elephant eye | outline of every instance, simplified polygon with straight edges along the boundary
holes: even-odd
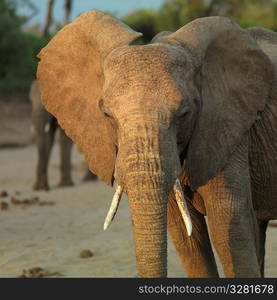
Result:
[[[186,105],[182,107],[179,112],[179,116],[183,116],[184,115],[188,112],[190,111],[188,110],[190,110],[188,105]]]
[[[112,117],[106,112],[104,112],[104,116],[110,118]]]
[[[112,117],[107,111],[104,106],[104,101],[105,100],[101,99],[99,101],[99,107],[102,112],[103,113],[105,117],[109,118],[113,118]]]

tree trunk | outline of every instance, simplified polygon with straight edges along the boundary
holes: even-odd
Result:
[[[72,8],[72,0],[65,0],[64,7],[64,18],[63,25],[65,25],[69,23],[70,21],[70,16]]]
[[[51,37],[50,36],[50,32],[49,31],[53,21],[52,13],[53,11],[53,6],[55,2],[55,0],[48,0],[47,7],[46,15],[45,26],[43,30],[43,35],[47,38]]]

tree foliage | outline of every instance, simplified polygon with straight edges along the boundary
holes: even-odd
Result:
[[[143,34],[143,38],[144,42],[146,42],[150,41],[157,31],[156,24],[158,15],[156,11],[152,10],[142,9],[129,14],[124,17],[123,17],[122,21],[132,27],[135,31],[142,32]]]
[[[144,43],[150,41],[155,34],[163,30],[170,31],[175,31],[187,23],[199,17],[218,15],[226,16],[234,20],[243,27],[256,26],[263,26],[277,31],[277,0],[166,0],[162,6],[157,10],[145,9],[135,11],[123,17],[123,21],[130,25],[132,28],[144,34]],[[47,43],[47,39],[40,33],[35,34],[24,30],[24,25],[36,12],[35,1],[31,0],[0,0],[0,94],[4,95],[14,93],[19,93],[28,91],[31,81],[35,78],[36,69],[38,60],[36,56],[40,49]],[[19,4],[27,5],[32,13],[26,17],[18,14],[17,9]],[[72,0],[65,0],[65,20],[69,19]]]
[[[138,10],[124,17],[123,20],[133,28],[143,33],[145,41],[149,41],[155,34],[161,31],[175,31],[195,18],[219,15],[228,17],[239,23],[242,27],[259,26],[266,27],[277,31],[277,0],[168,0],[157,10]]]
[[[28,90],[31,82],[35,76],[37,61],[36,55],[39,51],[47,42],[44,38],[39,35],[23,31],[22,28],[23,24],[27,21],[28,18],[18,15],[16,9],[19,1],[7,0],[0,0],[0,94],[4,95],[21,92],[24,92]]]

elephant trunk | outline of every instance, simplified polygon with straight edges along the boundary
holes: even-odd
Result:
[[[166,277],[167,273],[167,205],[169,192],[172,188],[180,170],[179,165],[176,142],[171,140],[173,136],[168,128],[162,128],[156,124],[149,123],[142,126],[141,124],[136,127],[135,131],[128,129],[122,138],[123,141],[119,160],[124,160],[124,180],[124,184],[128,197],[131,210],[135,243],[138,275],[141,277]]]
[[[134,186],[129,188],[128,189],[128,197],[132,215],[135,244],[138,275],[141,277],[166,277],[167,273],[167,202],[168,196],[165,190],[161,187],[159,188],[144,190],[138,187],[145,179],[143,174],[134,176],[128,180],[128,186]],[[158,179],[151,178],[153,181]]]

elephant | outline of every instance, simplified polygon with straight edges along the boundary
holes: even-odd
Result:
[[[71,174],[71,156],[72,140],[67,136],[62,128],[58,124],[56,118],[47,111],[42,104],[39,87],[37,80],[34,80],[31,85],[29,96],[32,104],[32,128],[35,134],[36,142],[38,153],[38,159],[36,173],[36,181],[33,187],[34,190],[49,190],[48,179],[47,173],[49,160],[56,132],[58,128],[60,133],[59,139],[60,147],[60,171],[61,177],[59,185],[60,187],[73,185]],[[97,178],[95,174],[91,173],[88,169],[83,180],[85,181],[90,180],[94,180]]]
[[[277,78],[277,35],[273,31],[259,27],[244,29],[227,17],[215,16],[195,19],[174,32],[164,32],[155,37],[149,44],[136,45],[135,41],[142,35],[109,14],[97,10],[85,12],[59,31],[38,55],[40,59],[37,75],[42,94],[43,105],[58,119],[61,126],[85,156],[90,168],[103,181],[112,187],[116,182],[116,191],[104,225],[106,230],[115,215],[122,193],[127,193],[131,215],[138,277],[167,277],[167,230],[179,254],[183,268],[189,277],[219,277],[212,244],[219,257],[225,277],[264,277],[264,247],[267,221],[277,218]]]

